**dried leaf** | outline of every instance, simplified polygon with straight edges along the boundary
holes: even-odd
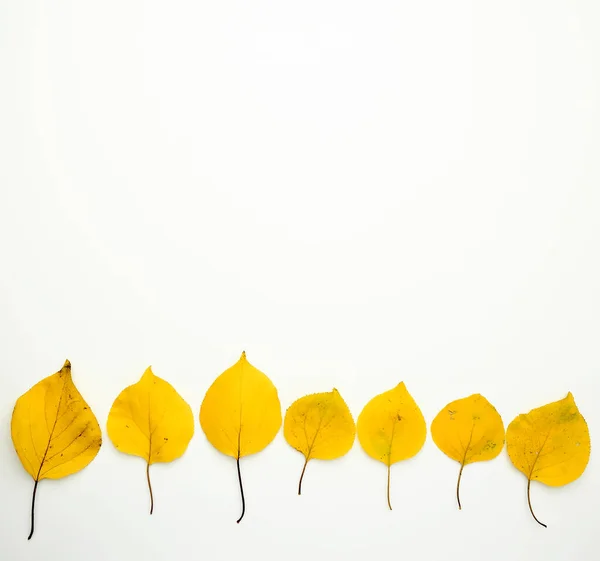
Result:
[[[244,351],[239,361],[216,378],[208,390],[201,405],[200,416],[200,423],[207,438],[217,450],[236,459],[242,503],[242,512],[238,522],[243,518],[245,511],[245,503],[239,458],[262,451],[275,437],[281,426],[281,407],[276,388],[268,377],[248,362]]]
[[[124,389],[115,400],[109,413],[107,423],[107,432],[115,447],[121,452],[141,457],[146,461],[146,475],[150,496],[150,514],[153,513],[154,502],[149,469],[152,464],[160,462],[170,462],[183,455],[194,433],[194,418],[191,408],[169,383],[154,374],[149,366],[138,382]]]
[[[426,438],[426,423],[421,411],[412,397],[407,390],[405,384],[402,382],[394,388],[376,396],[367,403],[358,417],[357,424],[358,439],[362,447],[368,455],[387,466],[387,501],[391,511],[390,490],[390,466],[395,463],[413,457],[421,450]]]
[[[303,454],[305,459],[298,486],[298,495],[301,494],[302,482],[308,461],[312,459],[318,459],[329,460],[338,458],[344,455],[351,449],[354,442],[356,429],[351,413],[338,391],[335,387],[331,392],[311,394],[298,399],[287,409],[284,421],[284,436],[288,444]]]
[[[102,443],[101,430],[93,413],[73,383],[71,375],[71,363],[67,360],[60,371],[40,381],[18,399],[13,412],[11,424],[11,431],[14,447],[25,469],[34,479],[31,513],[31,529],[28,539],[33,536],[36,492],[39,482],[44,479],[58,479],[77,472],[87,466],[96,456]]]
[[[475,394],[466,398],[460,399],[452,402],[442,409],[432,422],[431,429],[432,438],[439,449],[451,458],[460,463],[456,492],[458,506],[461,510],[460,493],[460,484],[463,470],[465,465],[476,462],[491,460],[498,456],[503,448],[505,433],[502,419],[494,407],[481,394]]]
[[[515,467],[527,477],[527,498],[530,511],[534,519],[542,526],[547,526],[538,520],[532,508],[530,496],[530,485],[533,480],[555,487],[565,485],[578,479],[585,470],[589,460],[591,446],[589,432],[587,424],[577,407],[571,392],[563,399],[532,410],[528,413],[519,415],[509,424],[506,435],[507,449],[510,458]]]

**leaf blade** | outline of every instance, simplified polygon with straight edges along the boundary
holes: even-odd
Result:
[[[281,409],[276,387],[267,376],[248,362],[244,351],[238,362],[217,377],[206,392],[200,411],[200,424],[209,442],[223,454],[236,458],[260,452],[274,439],[281,426]]]
[[[149,366],[138,382],[125,388],[114,401],[107,419],[107,432],[114,446],[121,452],[143,458],[148,464],[172,462],[184,454],[194,434],[194,416],[190,406],[169,382],[155,375]]]
[[[72,381],[70,361],[66,361],[61,370],[37,383],[17,400],[11,421],[11,433],[15,449],[25,469],[35,480],[50,479],[58,479],[77,472],[87,466],[96,456],[102,443],[101,431],[95,416]]]
[[[362,447],[370,457],[387,465],[392,465],[400,461],[414,457],[422,448],[425,442],[427,429],[425,420],[420,409],[406,388],[405,384],[402,382],[395,387],[374,397],[365,405],[358,418],[357,423],[358,438]]]
[[[573,395],[569,392],[565,398],[532,410],[528,413],[519,415],[509,424],[507,431],[507,450],[512,463],[529,479],[536,480],[550,486],[562,486],[574,481],[582,475],[588,463],[591,449],[591,444],[587,423],[577,407]]]

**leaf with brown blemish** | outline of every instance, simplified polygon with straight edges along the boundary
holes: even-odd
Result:
[[[531,505],[530,493],[531,481],[538,481],[552,487],[563,486],[579,478],[584,471],[589,461],[591,446],[588,427],[574,400],[571,392],[563,399],[532,410],[528,413],[519,415],[509,424],[506,434],[507,450],[512,464],[527,477],[527,498],[530,511],[536,522],[545,527],[547,526],[538,520]]]
[[[307,395],[295,401],[286,412],[284,422],[284,436],[288,444],[303,454],[305,459],[298,486],[298,496],[301,492],[303,479],[308,462],[312,459],[332,460],[341,457],[351,449],[355,439],[355,424],[348,407],[336,388],[331,391]]]
[[[109,437],[117,449],[124,453],[142,457],[146,462],[146,475],[150,496],[150,514],[154,513],[154,500],[150,478],[150,464],[170,462],[183,455],[194,433],[194,420],[191,408],[169,383],[155,375],[149,366],[139,381],[123,390],[115,400],[109,414],[107,422],[107,430]]]
[[[383,463],[387,468],[387,502],[391,511],[390,488],[390,471],[391,465],[397,462],[411,458],[421,450],[426,440],[426,425],[425,420],[419,407],[407,390],[405,384],[402,382],[394,388],[376,396],[367,403],[358,417],[357,425],[358,439],[363,449],[370,457]]]
[[[72,381],[70,363],[68,359],[60,371],[40,381],[18,399],[14,408],[11,424],[11,434],[15,449],[25,469],[34,478],[31,512],[31,528],[28,540],[32,537],[34,530],[36,493],[39,482],[44,479],[59,479],[82,470],[95,458],[101,446],[102,440],[101,431],[95,416]]]
[[[494,407],[486,398],[479,394],[475,394],[468,397],[451,402],[438,413],[431,425],[432,438],[439,449],[452,459],[458,462],[460,466],[456,489],[456,496],[459,509],[461,509],[460,492],[460,486],[463,470],[466,464],[494,459],[500,454],[504,444],[505,431],[502,419]]]

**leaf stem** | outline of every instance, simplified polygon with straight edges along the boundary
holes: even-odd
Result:
[[[151,504],[150,511],[150,515],[154,514],[153,513],[153,509],[154,503],[152,487],[150,478],[150,474],[149,470],[150,466],[150,464],[148,461],[146,470],[147,480],[150,496]]]
[[[308,461],[308,458],[306,458],[301,474],[299,481],[298,491],[298,495],[301,495],[301,491],[303,478],[304,476]]]
[[[460,498],[460,484],[465,463],[463,462],[460,469],[458,477],[456,490],[456,494],[458,505],[459,510],[462,510]]]
[[[238,525],[244,516],[245,512],[245,500],[242,480],[240,468],[240,458],[238,454],[237,461],[237,470],[240,489],[241,494],[242,506],[242,513],[237,521]]]
[[[34,531],[34,517],[35,503],[37,488],[39,480],[36,479],[34,485],[33,493],[32,495],[31,516],[31,526],[30,533],[27,539],[29,540],[32,538]]]
[[[528,479],[527,492],[527,496],[529,508],[532,515],[536,522],[542,526],[546,528],[547,528],[547,525],[541,522],[536,516],[533,510],[531,502],[530,493],[531,479]]]
[[[389,510],[392,510],[392,508],[390,500],[390,474],[391,468],[390,470],[390,465],[388,462],[387,471],[387,499]]]

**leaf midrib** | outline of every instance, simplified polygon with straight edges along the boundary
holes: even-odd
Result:
[[[43,467],[49,450],[50,444],[53,438],[53,434],[59,419],[59,413],[63,398],[66,385],[67,377],[65,374],[65,379],[63,380],[63,384],[56,413],[56,417],[51,431],[50,431],[47,444],[46,449],[42,458],[40,462],[40,466],[36,477],[34,480],[38,482]],[[46,399],[47,389],[44,398],[44,409],[46,405]],[[34,442],[32,438],[32,443]]]
[[[552,426],[549,430],[543,443],[540,447],[532,464],[528,478],[528,480],[531,480],[535,467],[542,452],[550,436],[552,430]]]
[[[309,446],[307,451],[306,460],[308,461],[312,452],[317,437],[322,427],[323,420],[330,407],[330,404],[328,404],[322,415],[320,417],[319,424],[315,432],[312,442]],[[307,418],[305,414],[304,422],[304,426],[305,436],[307,436],[306,431],[306,424]],[[308,438],[306,438],[307,442],[308,445]]]

